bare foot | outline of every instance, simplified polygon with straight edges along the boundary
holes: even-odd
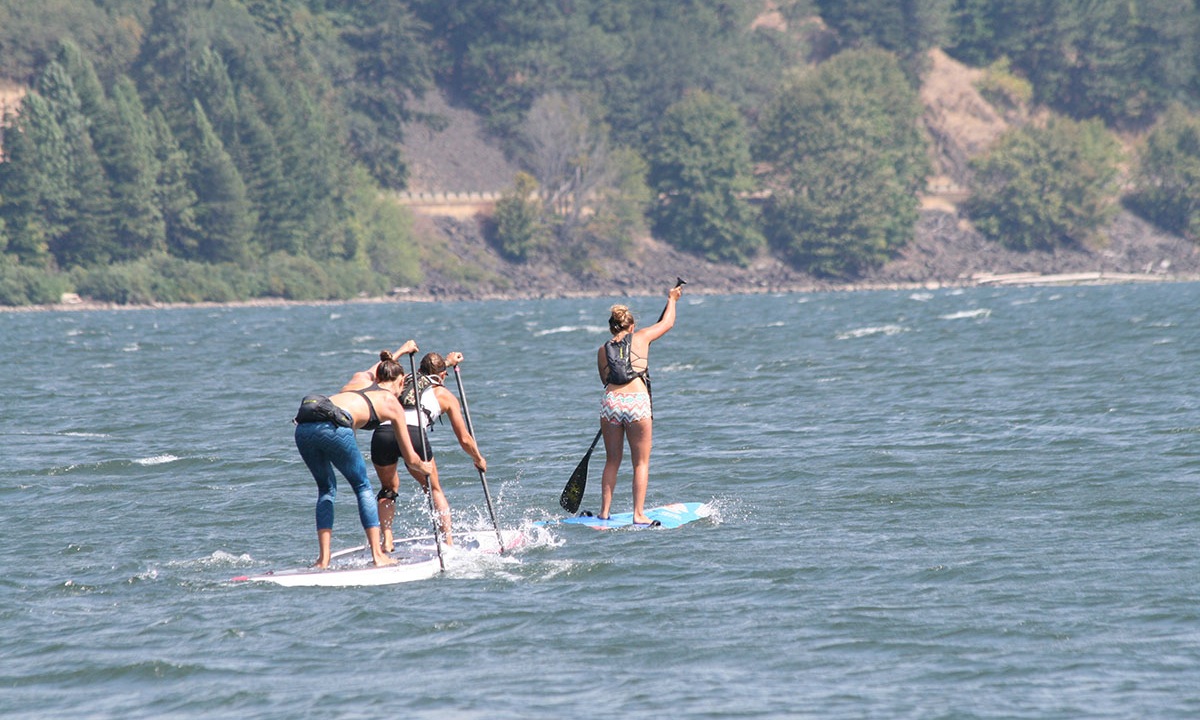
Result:
[[[398,560],[395,559],[383,554],[375,556],[374,562],[376,567],[382,567],[397,564]]]
[[[327,569],[329,564],[328,559],[323,563],[319,560],[309,567],[316,569]]]
[[[642,514],[643,515],[633,515],[633,523],[645,525],[650,523],[652,521],[646,515]]]

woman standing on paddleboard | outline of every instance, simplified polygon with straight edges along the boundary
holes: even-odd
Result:
[[[347,479],[356,495],[359,514],[376,566],[388,565],[397,562],[382,551],[380,540],[380,521],[365,462],[356,442],[354,431],[359,428],[373,429],[386,420],[403,425],[406,415],[397,397],[402,388],[404,373],[400,364],[389,352],[383,351],[373,373],[358,372],[333,396],[311,395],[304,397],[296,417],[295,442],[302,458],[313,476],[318,488],[316,518],[319,552],[315,567],[324,568],[329,566],[336,491],[335,468]],[[400,451],[406,463],[429,472],[429,466],[418,458],[406,434],[401,433]],[[404,347],[416,352],[416,345],[410,341]]]
[[[652,522],[645,514],[644,502],[647,491],[653,427],[650,381],[648,373],[649,344],[661,337],[673,327],[676,315],[676,304],[682,293],[682,282],[669,290],[667,304],[658,322],[638,330],[633,315],[626,305],[613,305],[610,310],[609,328],[613,338],[598,349],[597,362],[601,382],[605,384],[605,392],[601,405],[600,418],[606,453],[606,460],[602,477],[602,497],[599,518],[610,518],[612,499],[627,437],[633,464],[633,520],[635,524],[648,525]]]

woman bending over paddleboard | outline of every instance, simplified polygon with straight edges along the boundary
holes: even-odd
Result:
[[[397,562],[383,553],[380,542],[380,522],[365,463],[356,441],[354,431],[359,428],[374,429],[382,420],[404,424],[404,411],[398,399],[404,375],[402,367],[390,353],[383,351],[373,373],[357,372],[340,391],[332,396],[310,395],[303,399],[296,417],[295,442],[302,458],[313,476],[318,488],[316,518],[319,552],[315,567],[324,568],[329,566],[336,491],[335,468],[347,479],[356,495],[359,515],[376,565],[389,565]],[[407,464],[428,471],[428,464],[419,459],[407,437],[403,437],[400,449]],[[404,346],[415,353],[416,345],[411,341]]]
[[[630,309],[623,305],[613,305],[610,311],[609,328],[613,338],[599,348],[597,358],[598,371],[605,390],[600,412],[601,426],[606,452],[606,460],[602,477],[602,497],[599,517],[606,520],[611,514],[611,504],[622,459],[624,445],[627,437],[633,464],[633,520],[635,524],[652,524],[643,509],[648,485],[649,464],[652,444],[652,406],[648,362],[649,346],[673,327],[676,315],[676,304],[682,293],[682,283],[669,290],[667,304],[658,322],[639,330]]]

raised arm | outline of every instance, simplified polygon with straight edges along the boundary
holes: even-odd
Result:
[[[393,357],[398,359],[409,354],[418,352],[418,347],[414,340],[410,339],[393,353]],[[377,379],[377,370],[380,362],[376,362],[367,370],[357,374],[366,374],[369,378],[370,382],[375,382]]]
[[[682,293],[682,282],[669,290],[666,305],[658,321],[654,324],[636,331],[636,335],[648,343],[652,342],[668,332],[674,326],[676,315],[676,304]]]

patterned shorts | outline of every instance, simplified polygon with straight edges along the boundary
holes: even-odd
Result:
[[[601,403],[600,418],[614,424],[626,425],[652,417],[650,396],[646,393],[622,393],[606,392]]]

